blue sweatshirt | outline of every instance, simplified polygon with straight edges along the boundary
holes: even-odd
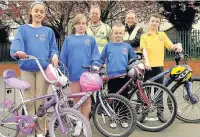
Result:
[[[97,65],[101,65],[105,63],[106,61],[106,64],[108,76],[118,76],[126,73],[126,68],[130,59],[135,57],[136,55],[133,50],[130,44],[122,42],[123,43],[117,43],[109,42],[104,48],[101,54],[99,62],[101,62]]]
[[[11,47],[10,54],[14,59],[16,58],[12,55],[18,51],[22,51],[29,55],[36,56],[34,57],[40,58],[39,60],[44,70],[47,66],[50,63],[48,59],[47,61],[47,58],[52,58],[54,54],[57,54],[58,56],[58,51],[56,42],[55,35],[52,29],[44,26],[38,27],[33,27],[27,24],[26,24],[19,26],[17,32],[13,41],[12,42]],[[21,70],[26,71],[31,71],[35,72],[39,71],[39,69],[37,65],[35,60],[20,60],[19,59],[18,64]]]
[[[80,35],[78,36],[73,34],[66,37],[66,38],[63,44],[62,49],[60,55],[60,61],[61,61],[67,66],[69,73],[69,80],[72,82],[79,81],[80,79],[81,74],[86,71],[89,71],[84,69],[83,70],[82,66],[90,66],[98,62],[100,55],[98,49],[98,47],[94,38],[94,37],[86,35]]]

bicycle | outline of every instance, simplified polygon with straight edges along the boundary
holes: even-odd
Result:
[[[154,81],[168,74],[169,72],[170,74],[165,80],[164,79],[163,85],[167,87],[173,82],[177,82],[170,88],[171,91],[174,95],[177,101],[178,107],[178,112],[176,117],[180,120],[189,123],[196,123],[200,122],[200,115],[199,111],[200,105],[197,103],[200,102],[200,92],[198,86],[200,82],[200,78],[196,78],[192,77],[192,71],[191,67],[187,64],[187,59],[190,58],[188,55],[183,52],[179,53],[176,53],[174,59],[176,63],[176,65],[170,68],[150,79],[147,81]],[[180,62],[183,58],[183,64],[180,64]],[[173,74],[171,74],[171,73],[175,73]]]
[[[139,56],[135,58],[130,60],[129,63],[128,69],[127,71],[128,73],[123,75],[117,76],[118,77],[124,76],[128,74],[130,78],[128,82],[118,91],[117,90],[116,94],[120,94],[125,91],[126,87],[130,89],[128,93],[129,95],[129,99],[131,103],[135,108],[137,113],[138,118],[137,122],[137,126],[142,129],[146,131],[157,132],[163,130],[172,124],[174,120],[177,113],[177,104],[175,99],[173,95],[167,88],[160,84],[152,82],[147,82],[143,83],[144,72],[144,68],[141,72],[141,70],[135,70],[143,73],[138,77],[133,74],[132,76],[130,75],[129,74],[129,70],[133,68],[138,67],[139,64],[143,66],[143,57]],[[168,113],[168,119],[166,122],[162,122],[162,125],[157,125],[159,124],[158,120],[160,119],[151,115],[147,115],[149,116],[149,119],[146,115],[145,118],[146,123],[141,122],[144,116],[144,115],[155,112],[158,108],[163,106],[165,105],[160,104],[162,106],[159,106],[159,104],[158,100],[162,93],[166,100],[166,97],[168,97],[168,104],[172,105],[170,107],[170,111],[168,111],[169,109],[164,109],[166,114]],[[102,77],[103,81],[109,81],[107,80],[112,79],[117,78],[115,77],[104,77],[106,76]],[[152,91],[156,91],[155,94],[150,94],[149,96],[149,93],[155,93]],[[152,125],[155,124],[155,126]]]
[[[78,111],[74,109],[70,108],[65,108],[61,107],[60,101],[60,95],[62,92],[62,88],[60,87],[55,86],[55,83],[59,81],[58,80],[54,81],[50,81],[46,76],[44,71],[37,58],[33,56],[29,55],[27,55],[27,59],[31,59],[35,60],[46,81],[52,85],[53,91],[52,89],[52,94],[48,95],[46,95],[35,98],[24,100],[22,92],[30,87],[29,83],[23,81],[18,79],[12,70],[8,70],[4,71],[4,80],[7,86],[12,87],[10,88],[18,89],[21,101],[20,103],[15,106],[12,102],[7,99],[4,99],[3,106],[3,110],[4,110],[3,114],[0,122],[0,126],[6,128],[6,130],[1,130],[0,136],[7,136],[16,137],[19,133],[20,132],[25,135],[28,135],[32,133],[38,125],[36,121],[39,117],[43,117],[47,112],[49,108],[53,107],[55,112],[51,118],[49,128],[49,133],[50,137],[55,137],[54,129],[58,129],[58,132],[61,132],[62,134],[71,136],[75,131],[74,132],[74,127],[77,121],[81,121],[84,126],[85,132],[84,130],[84,134],[88,137],[92,137],[92,133],[89,121]],[[36,115],[32,117],[28,115],[28,113],[25,104],[29,102],[34,102],[41,99],[48,99],[47,103],[46,103],[38,108]],[[19,111],[21,107],[22,108],[23,108],[25,115],[20,115]],[[7,135],[2,135],[5,133]]]
[[[101,93],[101,89],[97,90],[99,91],[82,92],[78,93],[66,93],[62,96],[64,97],[71,98],[80,97],[80,101],[73,105],[74,110],[75,109],[79,109],[82,104],[95,92],[97,92],[97,96],[98,100],[94,105],[93,109],[92,110],[92,115],[94,124],[101,134],[108,137],[117,137],[128,136],[132,133],[135,128],[136,124],[136,114],[131,105],[130,105],[128,100],[122,96],[114,94],[112,94],[106,95]],[[93,71],[91,66],[85,66],[84,69],[88,69],[90,73],[98,73]],[[68,104],[68,102],[65,103]]]

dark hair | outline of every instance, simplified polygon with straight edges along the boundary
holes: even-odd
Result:
[[[45,7],[44,3],[43,2],[39,2],[35,1],[37,2],[32,3],[30,7],[30,10],[32,10],[32,9],[36,4],[40,4],[44,6]],[[29,12],[28,17],[28,24],[31,24],[32,22],[32,16]]]
[[[149,21],[151,17],[159,18],[161,22],[161,20],[162,18],[160,14],[155,13],[151,15],[149,19]]]

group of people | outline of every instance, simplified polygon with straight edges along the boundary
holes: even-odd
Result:
[[[149,23],[149,30],[146,34],[141,27],[136,24],[136,15],[133,10],[128,11],[125,17],[125,25],[118,22],[111,27],[100,20],[101,10],[98,5],[92,5],[90,11],[90,22],[84,14],[77,14],[74,19],[73,24],[72,34],[65,38],[60,55],[59,56],[54,31],[46,26],[42,26],[42,22],[45,17],[45,5],[41,2],[34,2],[31,6],[29,14],[30,18],[30,23],[19,26],[18,30],[12,43],[10,53],[13,58],[16,58],[16,53],[20,59],[26,58],[26,55],[32,55],[38,58],[50,58],[54,67],[58,68],[58,59],[65,64],[69,72],[70,88],[71,92],[80,92],[82,91],[79,80],[82,73],[87,70],[82,69],[82,66],[97,66],[97,68],[105,63],[106,65],[108,76],[118,76],[126,73],[126,68],[130,59],[135,57],[137,52],[142,52],[145,59],[145,66],[147,70],[145,73],[145,80],[163,71],[164,59],[164,47],[170,50],[175,50],[182,51],[182,47],[181,44],[173,44],[164,32],[159,32],[158,30],[161,20],[160,16],[156,14],[150,16]],[[24,96],[26,99],[44,95],[47,93],[48,85],[34,60],[19,60],[18,64],[21,70],[21,79],[30,83],[31,87],[28,91],[24,92]],[[108,90],[112,93],[116,92],[127,81],[128,77],[119,77],[108,82]],[[39,137],[46,135],[46,119],[43,118],[38,120],[40,128],[36,130],[36,135]],[[82,106],[80,110],[83,114],[83,115],[89,119],[89,114],[91,110],[91,100],[89,98]],[[33,103],[27,105],[28,113],[33,116],[41,104],[44,104],[44,100]],[[50,62],[45,60],[39,60],[44,70]],[[163,77],[156,82],[162,83]],[[123,96],[127,96],[126,91]],[[78,98],[73,101],[78,102]],[[160,116],[162,116],[161,112]],[[32,136],[34,136],[33,132]]]

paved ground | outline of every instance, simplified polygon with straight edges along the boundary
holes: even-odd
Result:
[[[200,137],[200,123],[196,124],[189,124],[182,122],[178,120],[174,120],[176,121],[169,127],[163,131],[155,133],[147,132],[141,130],[137,128],[135,130],[130,137]],[[104,136],[100,134],[95,127],[91,119],[91,125],[93,132],[93,137],[102,137]],[[3,89],[4,85],[2,78],[0,78],[0,84],[1,90],[0,101],[4,100],[3,99],[4,87]],[[14,95],[8,94],[8,97],[10,98]]]

